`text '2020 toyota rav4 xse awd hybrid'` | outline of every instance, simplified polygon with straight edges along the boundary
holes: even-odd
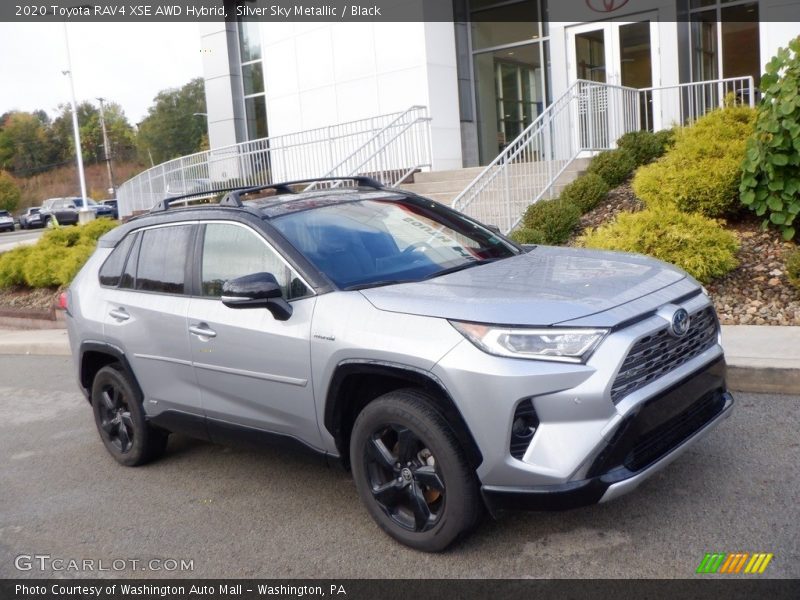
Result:
[[[441,550],[475,525],[485,505],[491,513],[508,508],[561,509],[607,501],[635,488],[644,479],[670,462],[727,415],[734,401],[725,389],[725,368],[716,314],[702,286],[675,267],[638,255],[548,247],[520,247],[474,221],[432,201],[360,178],[355,186],[296,192],[300,187],[287,184],[252,191],[232,191],[217,205],[168,210],[169,200],[106,235],[68,291],[68,329],[81,387],[91,402],[100,437],[116,461],[139,466],[164,452],[169,432],[181,432],[215,441],[290,442],[351,468],[360,497],[373,518],[391,537],[420,550]]]

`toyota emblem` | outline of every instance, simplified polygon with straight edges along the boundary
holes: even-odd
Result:
[[[682,337],[688,332],[690,324],[690,317],[687,311],[682,308],[680,308],[673,313],[670,324],[670,329],[672,334],[677,337]]]
[[[606,13],[614,12],[627,4],[629,0],[585,0],[588,7],[595,12]]]

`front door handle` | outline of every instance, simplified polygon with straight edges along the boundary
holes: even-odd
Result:
[[[129,320],[130,316],[124,308],[121,307],[117,309],[112,309],[109,313],[110,316],[120,322]]]
[[[207,324],[203,323],[198,324],[189,326],[189,332],[194,335],[200,336],[201,337],[212,338],[216,337],[217,333],[213,330],[209,328]]]

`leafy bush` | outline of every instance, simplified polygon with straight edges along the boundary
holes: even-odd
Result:
[[[636,160],[629,150],[622,148],[602,152],[593,158],[587,170],[589,173],[598,175],[612,188],[617,186],[624,182],[632,173],[636,167]]]
[[[4,171],[0,170],[0,208],[12,212],[16,209],[19,203],[21,194],[20,190],[13,178],[9,174]]]
[[[792,252],[787,259],[786,264],[787,275],[790,283],[800,291],[800,249],[799,249]]]
[[[637,167],[648,163],[664,154],[672,142],[674,134],[673,130],[666,130],[656,133],[645,131],[640,131],[630,132],[622,136],[617,143],[618,147],[627,151],[633,156],[635,163]]]
[[[540,241],[526,243],[540,243],[554,245],[564,243],[578,224],[582,212],[575,204],[564,199],[540,201],[528,207],[523,218],[523,229],[530,229],[538,232],[536,239]],[[533,234],[525,234],[530,238]],[[540,233],[541,238],[537,237]]]
[[[117,222],[106,219],[98,219],[85,225],[74,227],[61,227],[46,231],[34,246],[19,247],[0,255],[0,289],[15,286],[25,286],[33,288],[43,288],[63,286],[70,282],[93,252],[97,241],[103,234],[117,226]]]
[[[546,237],[540,230],[529,228],[520,228],[513,231],[510,235],[511,239],[520,244],[546,244]]]
[[[751,133],[755,117],[755,111],[749,107],[730,106],[708,113],[693,124],[676,132],[674,146],[660,159],[639,169],[633,180],[634,193],[649,207],[674,206],[685,212],[698,212],[709,217],[720,217],[734,214],[739,209],[738,188],[746,142]]]
[[[672,208],[659,208],[633,213],[623,213],[612,223],[605,225],[586,234],[581,239],[581,243],[587,247],[610,250],[616,250],[646,254],[677,265],[702,282],[707,282],[734,269],[738,263],[735,255],[739,246],[734,235],[723,229],[719,222],[698,214],[681,212]]]
[[[800,36],[791,41],[788,48],[781,48],[773,59],[767,64],[766,72],[761,81],[762,100],[759,106],[755,132],[748,142],[740,185],[741,201],[759,216],[764,218],[764,227],[772,224],[778,227],[787,241],[795,237],[796,231],[795,220],[800,210]]]
[[[593,173],[587,173],[566,186],[561,193],[560,198],[569,201],[579,208],[581,213],[585,213],[596,207],[606,196],[609,190],[609,186],[606,183],[600,176]]]

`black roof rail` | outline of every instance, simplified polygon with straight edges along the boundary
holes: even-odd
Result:
[[[297,193],[290,186],[296,185],[321,182],[353,180],[361,187],[368,187],[376,189],[384,189],[383,185],[373,178],[365,176],[355,176],[351,177],[332,177],[303,179],[257,186],[240,186],[201,191],[163,199],[150,209],[150,213],[167,211],[171,203],[193,197],[200,197],[224,192],[228,192],[220,201],[218,205],[241,208],[243,204],[241,200],[241,196],[269,189],[275,190],[276,194],[292,194]]]

